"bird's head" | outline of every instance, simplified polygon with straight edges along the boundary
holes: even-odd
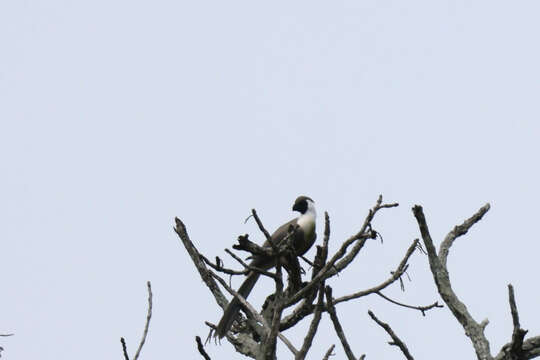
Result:
[[[299,196],[295,201],[295,202],[292,208],[293,211],[297,211],[301,213],[301,214],[305,214],[306,212],[310,211],[314,212],[315,210],[314,202],[310,197],[304,196]]]

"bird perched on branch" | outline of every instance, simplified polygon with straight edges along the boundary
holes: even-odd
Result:
[[[309,250],[315,241],[316,237],[315,228],[316,216],[316,212],[313,200],[306,196],[300,196],[295,201],[292,210],[300,212],[300,216],[280,226],[271,236],[271,240],[274,245],[279,245],[286,237],[291,227],[295,227],[294,237],[293,242],[296,256],[302,256]],[[231,326],[242,306],[238,299],[235,296],[228,305],[217,327],[216,334],[219,338],[223,338]],[[251,270],[237,292],[243,297],[247,298],[261,274]],[[254,255],[250,265],[263,270],[268,270],[276,265],[276,258],[258,255]],[[271,243],[267,240],[262,247],[271,247]]]

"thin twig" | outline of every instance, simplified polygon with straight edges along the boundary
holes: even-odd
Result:
[[[330,233],[331,229],[330,224],[330,220],[329,215],[327,211],[326,210],[324,214],[325,216],[325,223],[323,239],[321,258],[322,258],[322,265],[325,265],[328,255],[328,246],[330,238]]]
[[[127,346],[124,338],[122,337],[121,336],[120,341],[122,345],[122,347],[124,358],[126,360],[130,360],[128,354],[127,350]]]
[[[148,309],[144,331],[138,348],[133,359],[133,360],[137,360],[144,345],[148,332],[150,322],[152,315],[152,292],[151,285],[150,281],[147,282],[148,294]]]
[[[400,338],[396,335],[392,329],[388,324],[381,321],[377,318],[371,310],[368,311],[369,316],[389,334],[393,341],[388,343],[391,345],[398,346],[406,358],[406,359],[410,360],[414,360],[407,347]]]
[[[419,310],[422,314],[424,317],[426,311],[435,308],[443,308],[444,306],[439,304],[436,302],[430,305],[424,306],[414,306],[401,303],[394,300],[386,296],[380,292],[376,292],[376,294],[388,301],[399,306],[400,306],[412,309]]]
[[[332,353],[335,347],[335,344],[333,344],[328,350],[325,354],[323,358],[323,360],[327,360],[333,355]]]
[[[211,360],[210,356],[207,354],[205,350],[200,337],[198,336],[195,337],[195,338],[197,345],[198,350],[201,355],[206,359],[204,360]]]
[[[225,249],[225,253],[226,252],[243,266],[244,266],[245,269],[250,271],[254,271],[262,275],[275,279],[276,275],[273,273],[257,267],[252,266],[246,263],[239,257],[231,251],[229,249]],[[247,273],[245,270],[243,274]]]
[[[252,214],[260,230],[264,235],[266,239],[273,249],[276,250],[276,245],[272,240],[271,236],[267,230],[265,228],[262,223],[262,222],[258,216],[258,215],[255,209],[252,209]]]
[[[306,257],[302,255],[302,256],[299,257],[305,262],[312,267],[313,267],[313,262],[306,258]]]
[[[216,264],[214,264],[208,259],[203,255],[201,254],[200,256],[206,264],[215,270],[229,275],[246,275],[247,271],[246,270],[240,271],[224,268],[223,266]]]

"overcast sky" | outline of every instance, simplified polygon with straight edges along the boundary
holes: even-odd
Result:
[[[295,197],[304,193],[317,201],[319,240],[324,209],[332,218],[331,252],[356,231],[379,194],[401,207],[380,212],[373,224],[385,239],[368,243],[353,266],[331,282],[336,297],[370,287],[386,279],[419,233],[410,207],[423,205],[435,242],[488,201],[493,207],[483,220],[455,244],[448,261],[453,285],[477,321],[491,319],[486,331],[495,355],[512,333],[506,285],[514,284],[523,327],[533,336],[540,334],[538,275],[537,205],[540,200],[538,160],[540,132],[539,1],[272,1],[131,1],[5,0],[0,3],[0,258],[1,284],[0,333],[16,333],[0,340],[5,359],[122,359],[119,337],[124,336],[133,355],[144,326],[147,305],[146,280],[153,282],[154,314],[142,359],[199,359],[193,336],[207,337],[206,321],[217,323],[222,314],[172,230],[174,216],[182,218],[194,243],[207,257],[221,256],[228,267],[237,265],[222,251],[248,232],[253,240],[264,241],[252,222],[243,221],[255,207],[269,230],[294,217],[290,209]],[[425,318],[418,312],[390,305],[377,298],[364,298],[337,306],[355,355],[367,354],[367,359],[402,359],[400,352],[387,344],[388,336],[367,316],[368,309],[393,326],[417,359],[474,359],[473,347],[447,308],[430,311]],[[439,299],[424,255],[413,254],[404,293],[396,283],[384,293],[400,301],[423,306]],[[331,344],[336,344],[336,360],[345,355],[325,314],[309,359],[320,359]],[[206,346],[213,359],[239,359],[229,343]],[[261,280],[250,298],[258,307],[273,285]],[[306,330],[286,333],[298,348]],[[280,343],[280,359],[291,358]]]

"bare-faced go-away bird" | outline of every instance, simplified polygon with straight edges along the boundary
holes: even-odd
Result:
[[[280,226],[271,236],[272,243],[278,245],[285,239],[291,226],[296,227],[293,241],[296,256],[302,256],[309,250],[314,243],[316,238],[315,228],[316,218],[316,212],[313,200],[306,196],[300,196],[296,200],[292,208],[293,211],[297,211],[302,215]],[[227,306],[223,315],[217,327],[215,335],[222,339],[232,325],[242,306],[238,299],[234,297]],[[237,292],[244,298],[248,297],[260,275],[258,272],[250,271]],[[276,265],[276,257],[271,258],[259,255],[253,255],[250,266],[265,270],[270,269]],[[267,240],[262,247],[270,247],[271,243]]]

